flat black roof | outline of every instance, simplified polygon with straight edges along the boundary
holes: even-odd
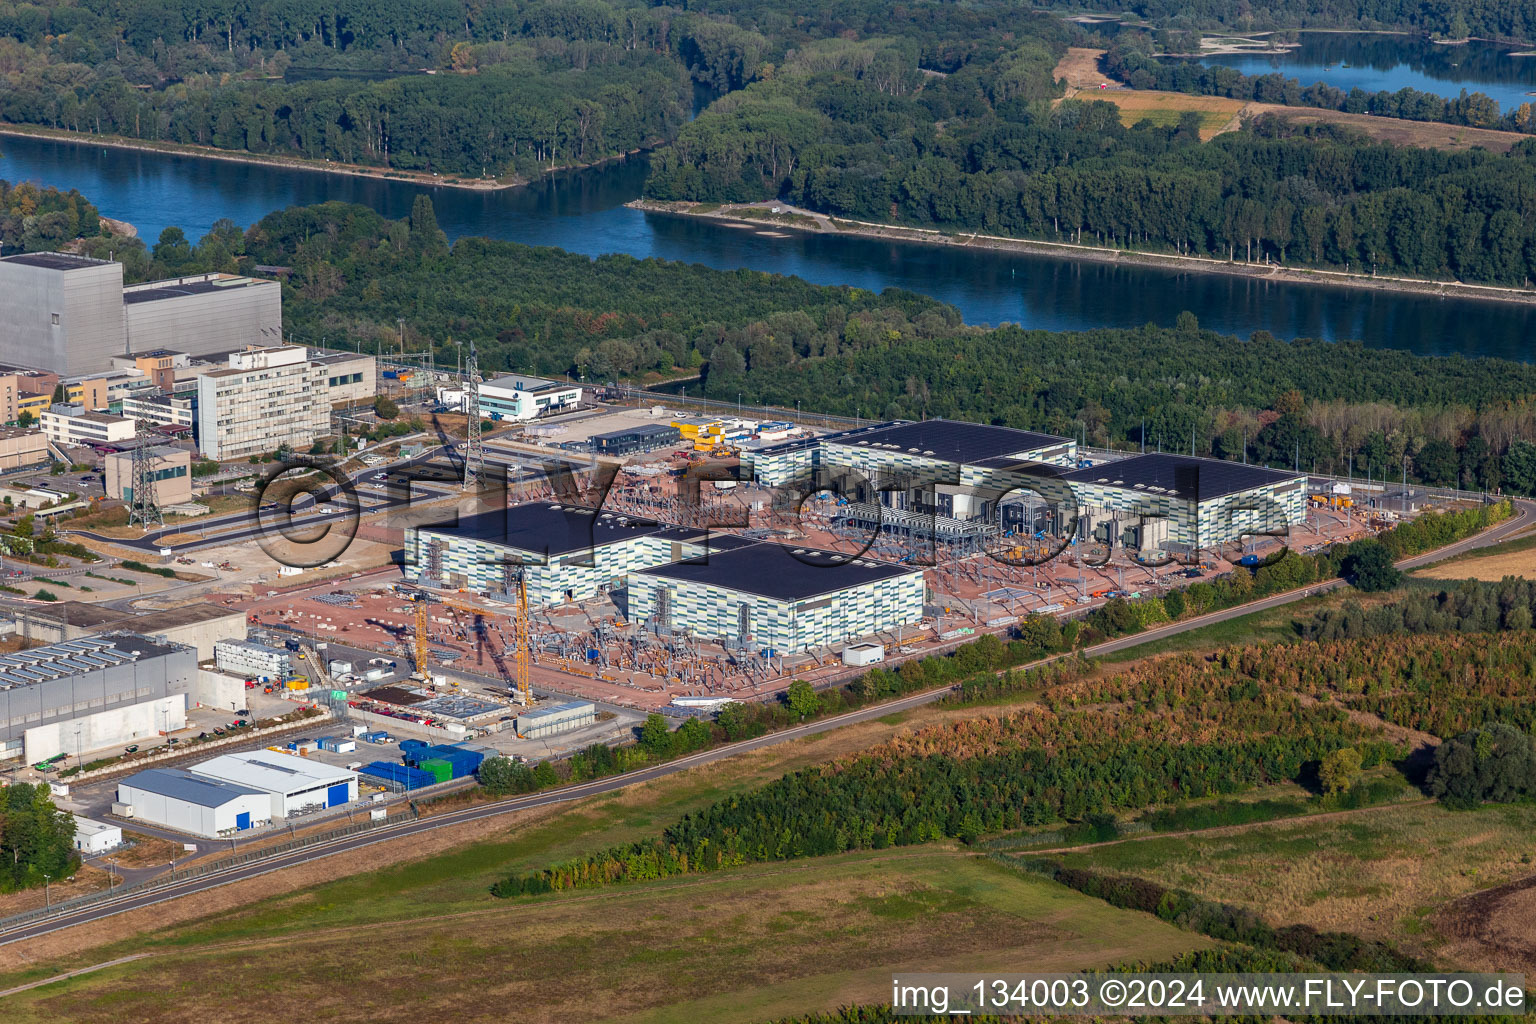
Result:
[[[669,424],[647,424],[634,427],[592,435],[590,440],[594,442],[603,439],[622,439],[634,437],[645,437],[666,434],[675,436],[680,432]]]
[[[1061,477],[1070,482],[1098,484],[1202,501],[1234,493],[1293,480],[1305,475],[1227,461],[1163,453],[1151,453],[1066,472]]]
[[[541,554],[552,558],[663,531],[666,527],[653,520],[550,502],[530,502],[508,508],[460,517],[456,525],[422,527],[421,532],[463,539],[472,539]]]
[[[740,591],[784,602],[800,601],[833,593],[841,590],[920,571],[915,569],[870,559],[803,547],[790,547],[776,543],[759,542],[710,554],[707,560],[684,561],[639,571],[649,576]]]
[[[99,260],[94,258],[63,253],[46,252],[20,254],[4,257],[3,261],[17,264],[64,271],[92,267],[109,265],[110,261]]]

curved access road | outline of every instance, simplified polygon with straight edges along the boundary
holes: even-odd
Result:
[[[954,692],[954,686],[919,693],[694,754],[618,776],[586,782],[552,791],[489,803],[386,826],[137,893],[108,898],[52,918],[25,923],[0,934],[0,945],[16,942],[292,867],[314,859],[336,855],[437,829],[610,792],[750,751],[807,737],[855,723],[876,719],[935,702]],[[1335,579],[1085,648],[1082,653],[1092,656],[1106,654],[1313,596],[1347,585]],[[1475,536],[1396,563],[1404,570],[1500,542],[1536,524],[1536,501],[1515,500],[1515,516]],[[1035,667],[1070,655],[1056,655],[1022,667]]]

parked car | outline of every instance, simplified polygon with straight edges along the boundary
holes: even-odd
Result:
[[[131,745],[125,748],[125,754],[131,754],[136,752],[139,750],[139,746],[135,744],[136,745]]]

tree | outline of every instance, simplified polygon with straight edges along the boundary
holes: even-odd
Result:
[[[1455,806],[1471,806],[1484,801],[1511,802],[1524,796],[1536,794],[1536,740],[1509,725],[1498,723],[1484,729],[1471,730],[1443,743],[1437,748],[1427,781],[1431,794]]]
[[[1362,767],[1362,758],[1360,752],[1352,747],[1345,747],[1331,752],[1322,759],[1319,770],[1319,777],[1327,794],[1332,795],[1350,789],[1357,779]]]
[[[23,428],[29,428],[36,422],[36,418],[30,410],[23,410],[18,416],[17,421],[18,425]]]
[[[376,415],[383,420],[395,420],[399,414],[399,408],[391,399],[380,394],[375,400],[373,407]]]
[[[733,701],[720,707],[717,713],[717,722],[724,731],[728,740],[735,741],[748,737],[750,727],[747,705]]]
[[[786,694],[786,699],[790,710],[802,719],[817,712],[820,708],[820,700],[811,685],[806,680],[796,679],[790,685]]]
[[[532,777],[535,787],[541,789],[559,784],[559,777],[552,762],[546,760],[541,762],[533,769]]]
[[[1355,588],[1365,592],[1376,592],[1393,589],[1402,583],[1402,574],[1394,565],[1389,550],[1374,538],[1354,542],[1341,567],[1342,574]]]
[[[515,792],[521,790],[519,775],[526,777],[529,773],[526,768],[517,764],[508,757],[501,756],[486,758],[481,764],[477,774],[481,785],[491,792],[501,794]]]
[[[668,723],[664,716],[654,712],[647,715],[640,731],[639,746],[654,758],[663,759],[671,753],[672,736]]]

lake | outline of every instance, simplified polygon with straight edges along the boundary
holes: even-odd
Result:
[[[622,205],[639,194],[648,168],[644,156],[577,173],[556,176],[521,189],[485,192],[407,184],[356,176],[178,156],[20,137],[0,137],[0,178],[78,189],[107,216],[129,221],[151,245],[164,227],[175,224],[196,240],[220,217],[248,225],[277,208],[333,200],[364,204],[390,217],[404,217],[418,194],[431,194],[440,224],[451,238],[475,235],[553,246],[593,256],[612,253],[695,262],[722,269],[748,268],[878,291],[894,286],[924,293],[956,306],[968,322],[1063,330],[1173,323],[1180,311],[1189,310],[1207,327],[1243,337],[1262,329],[1284,338],[1358,339],[1369,345],[1440,355],[1457,352],[1529,360],[1533,307],[1517,304],[1423,297],[1356,289],[1262,282],[1243,278],[834,236],[780,232],[781,238],[700,220],[644,213]]]
[[[1200,58],[1205,65],[1231,67],[1251,76],[1277,72],[1306,86],[1322,81],[1346,91],[1357,87],[1367,92],[1396,91],[1406,87],[1448,98],[1458,97],[1461,91],[1482,92],[1497,101],[1504,112],[1536,99],[1528,94],[1536,91],[1536,59],[1509,55],[1529,48],[1475,41],[1460,45],[1436,45],[1425,37],[1388,34],[1302,32],[1297,48],[1270,54],[1223,54]]]

